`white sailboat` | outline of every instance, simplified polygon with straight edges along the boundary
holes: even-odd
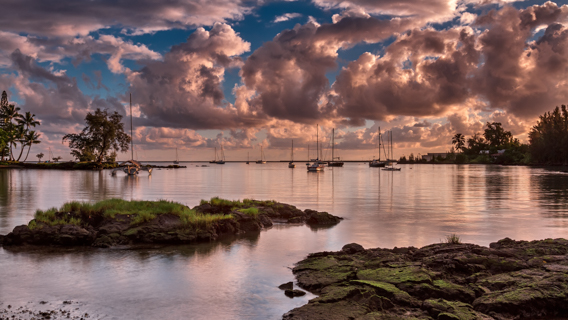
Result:
[[[175,164],[179,164],[178,151],[177,147],[176,149],[176,157],[174,161],[172,162]]]
[[[316,158],[314,162],[310,165],[309,164],[307,168],[308,172],[319,172],[324,170],[324,164],[320,161],[318,153],[319,147],[319,125],[317,125],[316,134]]]
[[[218,160],[214,163],[219,164],[225,164],[225,157],[222,143],[221,145],[221,152],[219,160]]]
[[[266,164],[266,162],[264,158],[263,148],[261,144],[261,159],[256,161],[256,164]]]
[[[291,155],[291,160],[288,165],[289,168],[295,168],[296,166],[293,159],[294,158],[293,153],[293,141],[292,139]]]
[[[387,162],[381,161],[381,145],[382,139],[381,135],[380,126],[378,129],[378,142],[379,148],[378,146],[379,155],[378,159],[374,159],[373,157],[373,160],[369,162],[369,167],[385,167]],[[383,146],[383,152],[384,150],[384,144]],[[385,156],[386,158],[386,154],[385,152]]]
[[[332,161],[330,161],[328,162],[328,166],[333,167],[343,167],[344,163],[345,162],[340,161],[340,157],[335,157],[334,154],[334,127],[332,130]]]
[[[393,152],[392,131],[389,131],[387,140],[389,143],[389,147],[386,149],[390,151],[387,157],[387,164],[389,165],[382,169],[382,170],[389,171],[401,171],[401,168],[397,167],[394,167],[394,163],[397,162],[394,159]]]
[[[131,176],[136,175],[141,171],[147,171],[151,176],[152,171],[152,167],[142,166],[139,161],[134,160],[134,155],[133,132],[132,108],[132,99],[130,93],[130,103],[131,137],[131,155],[132,159],[120,163],[118,167],[113,170],[111,174],[115,176],[117,171],[122,171],[127,174]]]

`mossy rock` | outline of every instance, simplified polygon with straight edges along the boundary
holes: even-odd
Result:
[[[406,292],[389,283],[377,281],[367,280],[352,280],[351,283],[354,284],[360,284],[372,287],[378,295],[394,299],[399,301],[408,302],[411,300],[411,296]]]
[[[408,267],[394,268],[382,268],[362,270],[357,273],[357,278],[361,280],[370,280],[395,284],[399,284],[408,282],[415,283],[427,283],[432,284],[432,277],[434,273],[426,269],[413,266]]]
[[[427,310],[432,317],[436,319],[445,319],[450,320],[454,319],[465,320],[475,320],[479,318],[478,314],[473,308],[470,304],[465,303],[457,301],[449,301],[442,299],[429,299],[424,301],[423,305],[423,309]]]

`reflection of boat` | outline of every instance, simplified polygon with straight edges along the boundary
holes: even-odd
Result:
[[[319,148],[319,126],[317,126],[316,137],[316,154],[317,156],[314,162],[307,167],[308,172],[317,172],[322,171],[324,170],[324,166],[323,162],[320,161],[318,156]]]
[[[289,168],[295,168],[296,166],[293,161],[293,141],[292,139],[291,155],[291,160],[288,165]]]
[[[172,162],[175,164],[179,164],[178,153],[178,151],[176,147],[176,157],[174,161]]]
[[[134,160],[128,160],[119,164],[119,167],[115,168],[112,172],[113,177],[115,175],[117,171],[122,171],[129,175],[136,175],[141,171],[147,171],[150,175],[152,172],[152,167],[142,166],[138,161]]]
[[[221,144],[221,154],[219,160],[218,160],[214,163],[219,164],[225,164],[225,157],[223,147]]]
[[[328,166],[333,167],[343,167],[344,163],[345,162],[339,161],[341,157],[334,157],[334,127],[332,130],[332,161],[330,161],[328,162]],[[338,161],[335,161],[336,160]]]
[[[264,159],[264,157],[263,148],[261,144],[261,159],[256,161],[257,164],[264,164],[267,162]]]
[[[393,160],[394,156],[393,155],[393,150],[392,135],[392,131],[389,131],[388,134],[389,138],[387,138],[387,142],[389,142],[389,147],[388,145],[387,150],[389,150],[389,153],[387,157],[387,163],[389,166],[382,169],[382,170],[389,171],[401,171],[401,168],[398,168],[394,167],[395,160]]]
[[[379,153],[379,157],[378,159],[374,159],[370,161],[369,162],[369,167],[385,167],[387,162],[381,161],[381,143],[382,139],[380,130],[380,126],[378,132],[378,136],[379,148],[378,146]],[[384,150],[384,144],[383,146],[383,152]],[[386,153],[385,156],[386,158]]]

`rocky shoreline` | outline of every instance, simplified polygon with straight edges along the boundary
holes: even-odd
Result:
[[[312,320],[355,319],[432,319],[447,320],[494,319],[498,320],[519,319],[568,319],[568,241],[564,239],[549,239],[537,241],[516,241],[506,238],[485,247],[472,244],[450,243],[433,244],[422,248],[366,249],[357,244],[347,244],[338,252],[323,252],[311,254],[292,269],[300,287],[320,296],[303,306],[292,310],[283,316],[285,320],[308,319]]]
[[[271,201],[248,200],[246,203],[213,198],[211,202],[205,201],[191,210],[204,217],[211,216],[224,216],[222,220],[214,220],[210,223],[187,223],[182,216],[171,213],[159,214],[147,221],[138,222],[137,214],[115,214],[112,218],[103,212],[83,212],[78,209],[66,212],[60,211],[53,213],[52,221],[44,222],[34,218],[29,224],[15,227],[9,234],[0,237],[0,243],[5,247],[26,245],[89,246],[106,248],[118,245],[157,244],[186,244],[216,240],[222,236],[236,235],[248,232],[259,232],[263,229],[271,227],[275,223],[307,224],[311,227],[322,227],[336,225],[342,218],[327,213],[308,209],[302,210],[288,204]]]

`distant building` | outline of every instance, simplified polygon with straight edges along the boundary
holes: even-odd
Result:
[[[430,161],[435,157],[440,157],[444,159],[446,158],[447,154],[447,152],[443,153],[429,153],[426,155],[422,155],[422,160]]]

